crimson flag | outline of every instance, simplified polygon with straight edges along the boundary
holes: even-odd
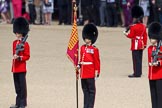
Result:
[[[68,44],[67,52],[67,56],[71,61],[74,65],[75,66],[77,66],[78,62],[78,57],[79,43],[78,32],[77,28],[77,24],[76,17],[77,19],[76,14],[75,12],[74,15],[74,20],[72,30],[71,36]]]

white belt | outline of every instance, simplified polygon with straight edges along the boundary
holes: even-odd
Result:
[[[87,65],[94,64],[92,62],[81,62],[82,65]]]
[[[143,37],[137,36],[136,35],[136,39],[143,39]]]

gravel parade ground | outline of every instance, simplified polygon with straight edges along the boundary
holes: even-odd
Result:
[[[28,104],[27,108],[76,108],[76,85],[75,72],[74,68],[72,64],[67,57],[66,54],[67,47],[69,40],[71,34],[72,26],[60,26],[55,24],[50,26],[36,25],[30,25],[30,29],[29,36],[27,40],[30,45],[31,57],[27,64],[27,70],[28,70],[26,78],[27,78],[28,100]],[[145,48],[143,55],[143,74],[141,78],[133,78],[131,79],[126,76],[133,73],[131,52],[130,49],[130,40],[126,38],[123,34],[124,28],[114,28],[98,27],[99,34],[98,39],[95,44],[99,49],[100,53],[101,65],[101,73],[99,79],[96,80],[96,93],[95,108],[151,108],[151,100],[150,95],[149,82],[147,76],[148,72],[147,59],[147,51]],[[12,25],[0,25],[0,108],[9,108],[10,104],[15,104],[15,92],[12,73],[11,74],[12,56],[12,42],[16,38],[12,31]],[[81,88],[80,79],[79,80],[79,108],[83,108],[83,93]],[[80,46],[84,43],[82,39],[82,30],[83,26],[78,26],[79,40]],[[148,40],[148,45],[150,44]]]

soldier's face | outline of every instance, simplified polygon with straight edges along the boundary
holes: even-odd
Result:
[[[157,44],[157,40],[155,39],[150,39],[151,44],[153,45]]]
[[[22,34],[16,33],[16,37],[19,38],[23,37],[22,36]]]
[[[85,39],[85,43],[88,45],[92,44],[91,43],[91,40],[89,39]]]

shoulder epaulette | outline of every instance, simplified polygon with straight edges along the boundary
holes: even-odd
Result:
[[[91,45],[95,48],[98,49],[95,45]]]

